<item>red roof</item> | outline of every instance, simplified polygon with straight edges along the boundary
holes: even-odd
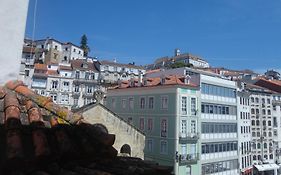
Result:
[[[171,75],[173,76],[169,76],[165,77],[165,81],[161,83],[161,78],[159,77],[151,78],[147,78],[146,80],[146,84],[142,83],[141,86],[138,86],[138,80],[136,79],[132,80],[134,81],[134,86],[130,86],[130,81],[133,81],[131,80],[127,81],[129,80],[123,81],[121,82],[120,86],[115,87],[115,89],[133,88],[142,87],[150,87],[157,86],[174,85],[179,85],[191,87],[199,87],[195,84],[191,83],[186,84],[183,76]],[[143,81],[145,81],[144,79]]]

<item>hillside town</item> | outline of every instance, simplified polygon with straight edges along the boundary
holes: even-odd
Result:
[[[111,118],[102,123],[101,119],[92,119],[89,115],[93,114],[98,110],[104,110],[128,124],[138,132],[145,135],[145,139],[133,141],[126,139],[126,145],[131,149],[129,154],[149,160],[155,161],[162,165],[172,166],[174,174],[235,174],[248,175],[267,172],[278,174],[281,150],[281,86],[280,73],[274,70],[269,70],[262,75],[250,70],[234,70],[211,66],[207,60],[189,53],[181,53],[180,49],[175,49],[174,55],[159,58],[149,65],[137,65],[130,63],[119,63],[118,59],[110,60],[101,59],[85,56],[82,48],[70,42],[63,42],[50,38],[31,41],[25,38],[22,56],[20,75],[22,81],[39,95],[50,97],[52,101],[71,110],[86,113],[84,117],[93,123],[101,123],[112,132],[121,136],[123,132],[112,126]],[[125,134],[122,138],[128,138]],[[117,149],[121,149],[121,144]]]
[[[7,175],[173,175],[281,175],[281,76],[279,70],[270,68],[261,73],[250,69],[235,69],[212,64],[207,54],[202,58],[203,53],[195,53],[187,47],[171,49],[171,54],[149,59],[149,64],[138,65],[138,59],[123,59],[118,56],[108,58],[103,55],[95,58],[95,50],[91,50],[86,33],[82,35],[79,43],[61,40],[48,36],[42,38],[28,37],[25,32],[29,0],[0,1],[0,20],[4,25],[0,26],[0,72],[0,174]],[[35,21],[37,2],[35,0],[33,20]],[[33,31],[37,27],[34,22]],[[188,53],[181,51],[188,49]]]

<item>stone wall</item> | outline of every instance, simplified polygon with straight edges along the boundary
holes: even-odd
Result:
[[[131,156],[134,157],[144,158],[144,154],[145,138],[144,134],[142,133],[131,125],[130,125],[125,121],[119,117],[115,114],[111,112],[106,108],[100,105],[96,105],[89,109],[82,112],[84,119],[88,122],[92,124],[101,124],[105,126],[110,134],[115,134],[116,138],[115,142],[113,146],[120,154],[121,147],[126,144],[130,145],[131,151]]]

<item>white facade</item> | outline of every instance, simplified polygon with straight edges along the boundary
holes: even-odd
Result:
[[[252,153],[251,155],[252,147],[252,141],[251,126],[250,105],[249,92],[248,92],[244,89],[243,85],[241,89],[240,87],[237,92],[237,107],[238,127],[238,137],[239,167],[240,171],[243,175],[247,174],[251,175],[252,173]]]
[[[252,128],[253,148],[252,154],[253,156],[253,164],[274,163],[275,163],[275,155],[274,153],[273,140],[275,134],[277,136],[278,132],[274,133],[273,127],[272,106],[272,97],[271,93],[268,93],[263,91],[259,91],[255,90],[256,91],[251,91],[250,101],[251,109]]]
[[[281,94],[274,94],[272,103],[273,107],[272,109],[273,123],[273,137],[274,141],[273,148],[275,151],[276,157],[276,161],[279,165],[281,162]]]
[[[227,80],[216,77],[201,74],[201,125],[202,131],[201,135],[202,151],[201,157],[202,169],[202,174],[230,174],[232,175],[239,174],[238,165],[238,139],[237,116],[236,82],[231,81]]]
[[[62,57],[62,62],[69,62],[71,60],[79,59],[83,59],[84,52],[80,47],[76,46],[71,43],[67,43],[62,45],[62,52],[63,50]]]
[[[26,21],[28,6],[28,0],[20,0],[22,1],[14,0],[0,0],[0,19],[1,23],[0,32],[0,47],[2,48],[0,54],[0,59],[1,63],[0,70],[0,84],[2,84],[9,80],[13,79],[17,79],[19,73],[20,63],[22,52],[22,47],[24,36]]]
[[[145,69],[140,67],[141,66],[136,66],[127,64],[123,64],[112,62],[105,61],[101,61],[100,70],[100,76],[102,80],[107,83],[117,83],[118,80],[128,80],[132,78],[138,78],[144,74],[145,74]]]

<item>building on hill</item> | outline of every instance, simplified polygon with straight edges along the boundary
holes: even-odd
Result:
[[[144,155],[145,160],[153,160],[163,165],[174,166],[174,174],[201,174],[201,162],[200,133],[201,128],[200,113],[200,98],[199,85],[192,82],[199,82],[199,75],[192,75],[191,77],[187,76],[165,76],[152,78],[132,79],[120,82],[116,88],[108,90],[106,101],[106,106],[128,122],[131,123],[146,134],[145,154]]]
[[[280,80],[280,73],[272,69],[271,70],[267,70],[267,72],[265,72],[265,75],[267,79]]]
[[[141,66],[134,65],[134,63],[132,64],[126,64],[118,63],[115,61],[100,61],[100,76],[103,83],[108,84],[112,84],[110,83],[116,84],[120,80],[128,80],[132,78],[137,78],[142,75],[145,74],[145,69]]]
[[[81,114],[86,122],[91,124],[95,126],[99,126],[105,129],[109,133],[115,134],[116,138],[115,142],[113,146],[121,155],[127,154],[128,156],[137,157],[143,159],[144,157],[145,136],[143,132],[130,123],[125,120],[113,112],[103,105],[99,103],[92,103],[79,108],[72,111]]]
[[[84,52],[83,49],[82,49],[78,46],[70,42],[68,42],[64,43],[52,38],[45,38],[47,39],[43,39],[32,41],[28,39],[25,39],[24,47],[36,50],[43,50],[43,56],[39,57],[35,57],[35,62],[40,63],[50,64],[51,63],[68,63],[72,60],[78,59],[82,59],[85,57],[83,56]]]
[[[78,108],[82,106],[90,103],[95,102],[94,93],[99,90],[105,91],[99,83],[99,72],[97,67],[98,63],[84,59],[76,59],[78,60],[73,60],[69,63],[59,64],[35,64],[34,69],[34,73],[32,77],[32,84],[29,86],[39,94],[44,96],[48,96],[52,98],[54,102],[69,108]]]
[[[179,49],[175,49],[175,55],[172,57],[162,57],[155,60],[154,64],[147,65],[146,68],[150,70],[164,68],[171,68],[173,64],[180,63],[187,65],[185,66],[189,65],[193,67],[204,68],[209,68],[210,66],[208,62],[201,58],[197,56],[187,53],[181,54]]]

